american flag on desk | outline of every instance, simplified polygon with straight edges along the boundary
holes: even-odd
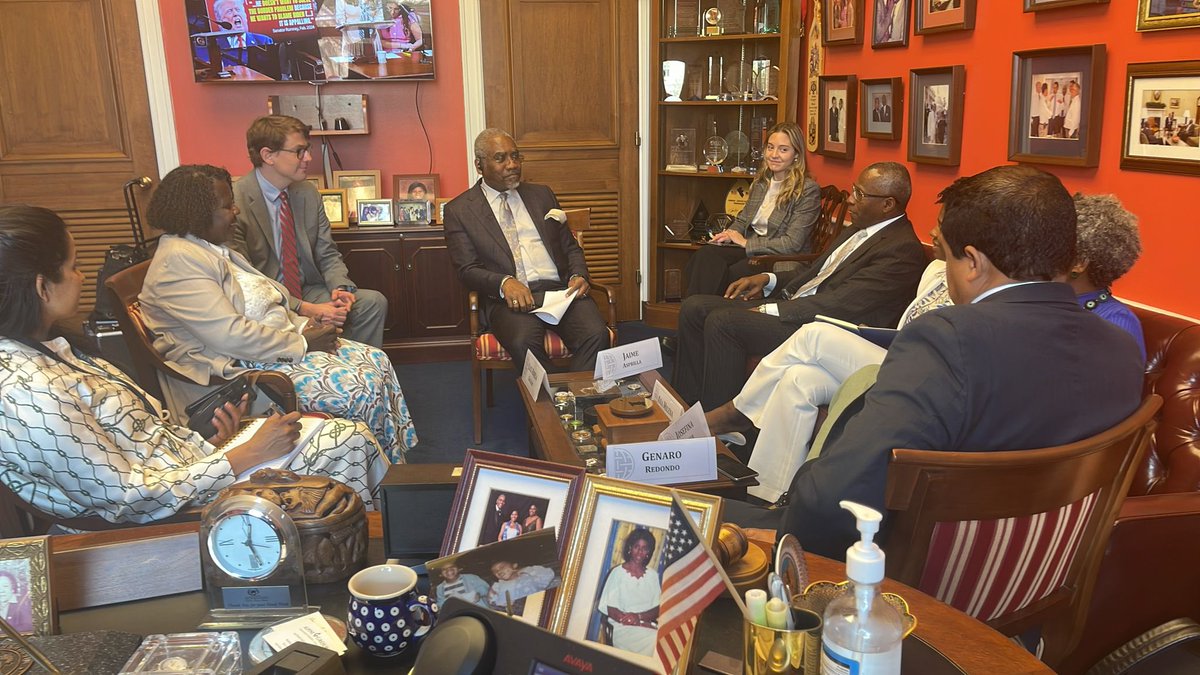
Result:
[[[697,534],[690,518],[677,495],[673,492],[669,529],[664,550],[666,566],[662,577],[656,651],[665,673],[671,674],[687,648],[701,612],[725,590],[724,573]]]

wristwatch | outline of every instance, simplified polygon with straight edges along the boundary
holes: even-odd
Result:
[[[341,285],[337,287],[336,286],[335,290],[339,290],[347,292],[353,294],[357,293],[357,287],[352,285]]]

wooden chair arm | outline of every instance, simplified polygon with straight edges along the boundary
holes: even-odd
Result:
[[[472,339],[478,338],[483,332],[481,322],[481,305],[478,292],[474,291],[469,291],[468,296],[469,328]]]
[[[261,388],[271,390],[275,395],[274,400],[279,401],[284,413],[292,412],[298,409],[297,398],[294,384],[289,376],[280,371],[259,371],[257,383]]]
[[[785,262],[811,262],[817,259],[822,254],[791,254],[787,255],[770,255],[754,256],[749,258],[749,265],[753,267],[760,266],[768,268],[768,272],[776,263]]]
[[[589,282],[590,286],[589,295],[593,298],[605,319],[608,326],[615,330],[617,326],[617,309],[616,311],[617,297],[615,291],[607,285],[595,282]]]

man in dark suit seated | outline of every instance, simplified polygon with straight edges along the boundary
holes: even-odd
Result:
[[[909,174],[905,166],[890,161],[868,166],[854,183],[848,209],[854,225],[843,230],[827,252],[806,268],[777,274],[765,273],[745,277],[731,284],[725,296],[695,295],[686,299],[681,308],[678,327],[678,352],[673,377],[674,388],[687,402],[701,401],[705,410],[711,410],[735,397],[747,380],[746,357],[752,355],[765,355],[781,345],[796,329],[821,314],[860,324],[893,327],[913,296],[928,259],[904,212],[912,192]]]
[[[553,191],[547,186],[521,182],[522,156],[510,134],[500,129],[486,129],[477,136],[474,145],[475,167],[482,177],[475,185],[445,205],[445,230],[448,248],[463,284],[483,297],[483,313],[497,339],[513,359],[518,370],[522,370],[528,350],[545,366],[548,362],[543,340],[548,325],[530,311],[535,309],[535,293],[556,290],[575,290],[576,297],[554,329],[572,353],[571,371],[592,371],[597,353],[609,344],[607,327],[588,291],[590,286],[584,254],[571,233]]]
[[[1003,166],[956,181],[943,191],[939,244],[946,258],[949,294],[956,305],[920,316],[900,330],[878,372],[875,384],[833,420],[824,446],[800,468],[792,482],[786,509],[765,510],[731,503],[729,520],[796,534],[805,550],[840,559],[857,537],[854,519],[838,507],[839,500],[850,499],[882,511],[890,453],[897,448],[954,451],[994,451],[1045,447],[1075,442],[1113,427],[1139,406],[1143,377],[1142,357],[1131,335],[1079,305],[1064,279],[1076,257],[1076,213],[1071,196],[1055,176],[1027,166]]]

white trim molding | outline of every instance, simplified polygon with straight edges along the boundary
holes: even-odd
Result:
[[[482,32],[480,18],[480,0],[459,0],[461,40],[461,52],[463,72],[463,92],[467,171],[468,185],[474,184],[475,176],[473,146],[475,137],[487,127],[485,105],[484,78],[482,59]]]
[[[144,68],[158,168],[160,177],[180,165],[174,113],[166,67],[166,60],[160,12],[157,0],[136,0],[136,7]]]

